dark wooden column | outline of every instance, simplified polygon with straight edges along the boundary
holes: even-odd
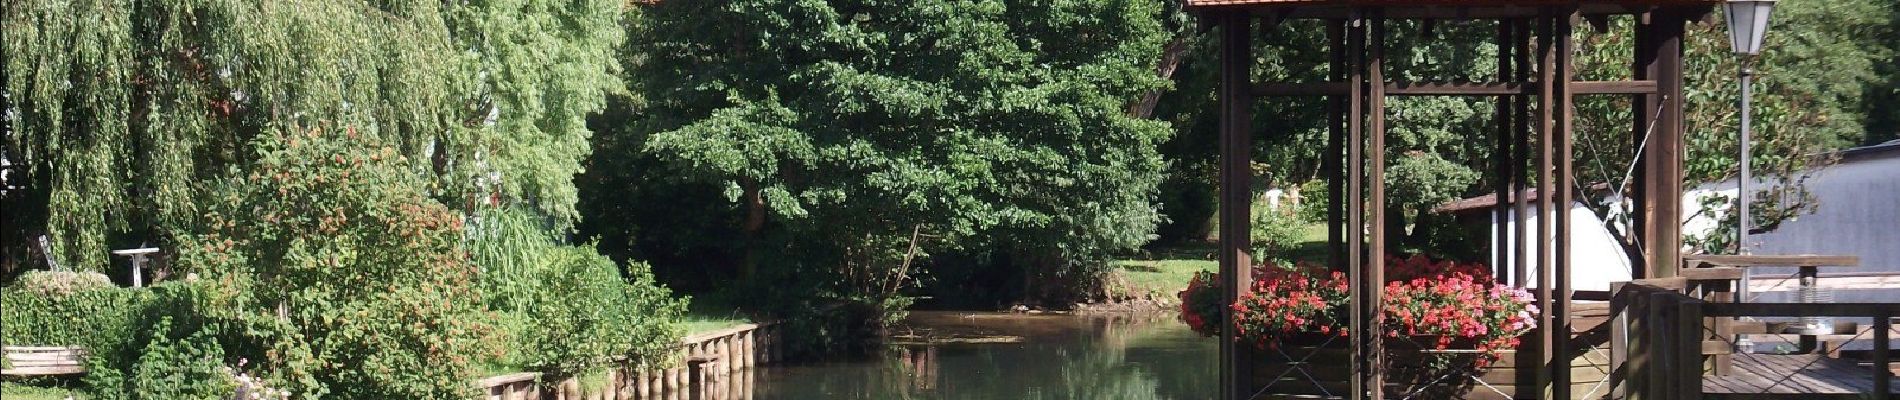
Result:
[[[1634,181],[1627,190],[1627,197],[1631,203],[1629,232],[1636,248],[1635,253],[1630,255],[1632,277],[1636,279],[1653,278],[1648,275],[1649,253],[1646,240],[1648,233],[1647,212],[1648,208],[1646,184],[1648,173],[1645,154],[1651,138],[1661,97],[1659,91],[1635,96],[1632,102],[1632,148],[1636,150],[1631,172]],[[1656,61],[1656,45],[1653,13],[1642,13],[1635,17],[1632,72],[1633,80],[1641,81],[1655,79]]]
[[[1573,293],[1570,280],[1572,264],[1571,221],[1570,212],[1576,187],[1573,174],[1574,96],[1572,89],[1573,65],[1573,22],[1577,16],[1573,10],[1565,10],[1555,18],[1555,80],[1553,86],[1555,107],[1553,111],[1556,129],[1550,137],[1555,158],[1554,207],[1554,263],[1551,268],[1554,298],[1548,311],[1554,322],[1546,331],[1553,346],[1554,361],[1549,367],[1552,375],[1552,399],[1571,399],[1571,373],[1569,306]]]
[[[1541,333],[1536,340],[1539,354],[1538,365],[1549,367],[1554,363],[1555,337],[1553,310],[1552,232],[1554,185],[1552,174],[1554,157],[1553,138],[1557,137],[1556,128],[1556,77],[1555,18],[1546,13],[1544,17],[1537,20],[1538,100],[1537,144],[1538,150],[1536,175],[1537,193],[1537,217],[1534,241],[1536,248],[1536,268],[1538,323]],[[1539,398],[1547,398],[1553,379],[1548,367],[1539,372]]]
[[[1516,287],[1529,287],[1530,258],[1529,245],[1533,241],[1530,234],[1529,181],[1527,162],[1531,159],[1532,125],[1530,121],[1530,106],[1532,102],[1529,95],[1520,95],[1515,101],[1513,128],[1516,135],[1512,149],[1512,180],[1514,193],[1513,209],[1515,220],[1511,222],[1510,227],[1515,239],[1511,254],[1512,274]],[[1532,27],[1536,23],[1534,19],[1521,20],[1514,26],[1516,33],[1514,56],[1516,66],[1513,70],[1517,82],[1530,82],[1533,71],[1531,57]]]
[[[1348,96],[1330,95],[1326,97],[1328,117],[1327,142],[1321,165],[1328,187],[1327,219],[1328,225],[1328,252],[1327,267],[1340,270],[1346,263],[1345,222],[1344,154],[1347,104]],[[1330,82],[1346,84],[1349,74],[1346,37],[1346,22],[1341,20],[1327,20],[1327,26]]]
[[[1642,155],[1643,172],[1640,178],[1643,227],[1640,241],[1645,253],[1644,277],[1652,278],[1675,277],[1680,266],[1682,203],[1682,165],[1684,148],[1682,140],[1683,106],[1681,102],[1684,82],[1682,71],[1683,40],[1685,20],[1684,10],[1664,9],[1649,14],[1647,55],[1639,55],[1639,60],[1650,59],[1646,69],[1649,77],[1657,82],[1658,94],[1644,104],[1643,113],[1655,112],[1655,120]]]
[[[1252,100],[1249,70],[1252,62],[1251,49],[1251,17],[1243,12],[1220,16],[1219,25],[1221,32],[1220,141],[1220,199],[1219,203],[1220,241],[1219,261],[1223,285],[1223,304],[1233,304],[1239,293],[1250,285],[1250,213],[1251,201],[1250,174],[1251,120],[1250,109]],[[1233,309],[1224,307],[1222,311],[1221,348],[1221,383],[1222,399],[1238,399],[1251,394],[1249,380],[1251,376],[1250,346],[1236,346],[1235,317]]]
[[[1369,247],[1369,265],[1361,279],[1367,287],[1362,308],[1367,316],[1368,335],[1367,364],[1373,371],[1367,375],[1370,399],[1383,399],[1383,372],[1385,368],[1383,361],[1384,335],[1380,334],[1383,320],[1382,299],[1384,281],[1386,234],[1385,159],[1385,112],[1386,80],[1383,73],[1386,37],[1386,21],[1383,9],[1374,9],[1369,21],[1371,32],[1368,39],[1370,55],[1366,66],[1369,85],[1367,116],[1370,124],[1366,160],[1370,185],[1368,210],[1370,214],[1369,229],[1371,236]]]
[[[1507,206],[1511,201],[1511,189],[1513,173],[1511,152],[1513,135],[1512,125],[1515,116],[1512,110],[1517,96],[1499,96],[1495,101],[1495,146],[1492,159],[1496,179],[1493,183],[1495,194],[1495,204],[1492,208],[1493,244],[1491,248],[1491,262],[1497,278],[1502,282],[1511,282],[1508,246],[1512,243],[1509,230],[1505,228],[1510,216]],[[1515,74],[1514,55],[1516,37],[1515,32],[1516,20],[1498,20],[1496,38],[1498,47],[1497,72],[1497,82],[1512,82]]]
[[[1366,375],[1378,372],[1367,367],[1365,344],[1368,336],[1377,336],[1376,330],[1367,323],[1363,310],[1366,296],[1366,287],[1359,282],[1365,275],[1365,204],[1364,200],[1365,154],[1364,110],[1366,83],[1364,50],[1366,41],[1365,21],[1357,10],[1348,19],[1348,43],[1345,49],[1349,58],[1347,133],[1345,163],[1347,167],[1345,192],[1347,200],[1346,225],[1348,270],[1347,276],[1355,282],[1349,288],[1349,321],[1351,332],[1352,372],[1350,386],[1351,397],[1355,398],[1369,392]]]

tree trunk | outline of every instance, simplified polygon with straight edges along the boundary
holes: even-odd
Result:
[[[743,192],[742,196],[745,206],[747,215],[741,227],[744,244],[744,257],[741,263],[738,279],[743,282],[756,276],[758,260],[758,241],[764,225],[766,209],[760,190],[759,184],[751,178],[742,178],[740,183]]]
[[[1191,30],[1184,30],[1173,38],[1165,47],[1156,69],[1157,76],[1163,79],[1170,79],[1191,48],[1192,41],[1194,37]],[[1161,88],[1149,90],[1141,98],[1129,106],[1128,114],[1133,117],[1145,119],[1151,116],[1161,97],[1167,91]]]

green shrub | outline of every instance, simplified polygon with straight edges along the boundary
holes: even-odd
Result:
[[[1300,244],[1304,234],[1305,223],[1296,214],[1290,205],[1283,205],[1282,210],[1268,210],[1262,209],[1255,212],[1251,226],[1251,238],[1253,246],[1256,250],[1255,254],[1277,254]]]
[[[684,302],[672,298],[667,290],[655,283],[646,265],[636,263],[625,268],[632,276],[624,280],[616,263],[589,247],[561,247],[551,250],[546,258],[548,267],[539,274],[540,289],[527,312],[530,323],[521,334],[524,362],[530,369],[562,377],[594,372],[618,358],[643,361],[659,361],[677,341],[682,333],[676,323],[684,312]]]
[[[236,387],[233,377],[224,364],[225,353],[210,331],[199,330],[181,338],[156,337],[144,346],[127,382],[136,399],[199,399],[214,400],[230,396]],[[154,332],[169,332],[174,329],[169,317],[160,319],[150,327]]]
[[[115,286],[106,275],[95,272],[50,271],[28,271],[21,275],[15,284],[19,289],[43,295],[60,295],[93,289],[108,288]]]
[[[147,290],[112,287],[79,290],[65,293],[43,291],[23,283],[0,288],[0,326],[0,344],[25,346],[76,346],[88,348],[92,358],[117,357],[127,353],[126,349],[134,340],[139,320],[151,298]],[[100,360],[107,365],[117,360]]]
[[[261,136],[254,142],[256,164],[233,172],[214,186],[201,229],[181,234],[181,267],[249,291],[215,321],[238,328],[221,331],[231,351],[258,362],[259,374],[303,397],[438,399],[464,398],[474,393],[468,382],[475,377],[480,360],[498,357],[499,351],[477,284],[478,272],[462,249],[462,216],[430,198],[418,167],[372,137],[349,131],[310,130]]]
[[[1296,210],[1296,215],[1303,221],[1314,223],[1324,223],[1328,221],[1328,209],[1327,205],[1330,200],[1330,188],[1328,182],[1324,179],[1316,179],[1299,185],[1302,198],[1302,206]]]

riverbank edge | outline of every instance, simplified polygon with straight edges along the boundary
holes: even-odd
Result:
[[[681,339],[672,355],[677,361],[664,368],[646,365],[622,365],[609,371],[606,385],[583,385],[579,377],[570,377],[548,385],[541,373],[521,372],[496,375],[475,380],[472,385],[481,390],[483,399],[502,400],[553,399],[576,400],[617,400],[674,398],[671,394],[684,391],[685,398],[712,398],[701,392],[723,388],[720,384],[729,375],[756,367],[784,361],[782,331],[778,321],[741,324],[733,327],[692,334]]]

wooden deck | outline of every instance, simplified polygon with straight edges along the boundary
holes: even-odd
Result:
[[[1858,365],[1852,360],[1824,357],[1817,354],[1789,355],[1751,354],[1733,356],[1732,361],[1735,367],[1732,374],[1721,376],[1704,376],[1702,384],[1703,397],[1713,399],[1736,398],[1781,398],[1800,399],[1845,398],[1858,399],[1873,391],[1873,370]]]

